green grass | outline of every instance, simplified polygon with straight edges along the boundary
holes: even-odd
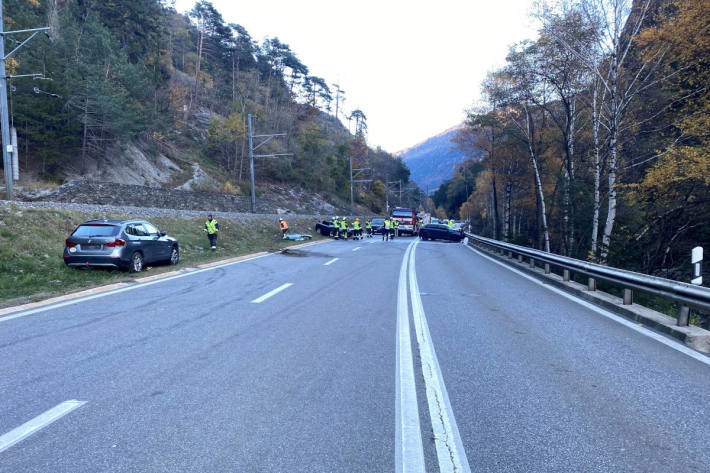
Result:
[[[176,266],[153,266],[136,276],[121,271],[100,269],[79,270],[67,267],[62,258],[65,238],[82,222],[94,218],[136,218],[141,216],[120,214],[108,214],[40,209],[24,209],[12,206],[8,208],[0,208],[0,308],[38,300],[79,290],[178,269],[221,259],[263,251],[275,251],[300,242],[282,241],[277,218],[249,218],[242,221],[219,218],[220,230],[217,253],[209,252],[209,242],[203,230],[204,218],[161,217],[148,219],[161,230],[178,239],[181,251],[181,262]],[[292,216],[287,219],[292,233],[310,233],[316,241],[323,238],[313,231],[314,220]]]

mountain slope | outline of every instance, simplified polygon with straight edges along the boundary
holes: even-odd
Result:
[[[459,124],[418,144],[397,153],[402,159],[411,172],[411,177],[422,189],[432,191],[439,187],[442,183],[451,177],[457,164],[466,160],[467,156],[461,151],[451,141],[463,124]]]

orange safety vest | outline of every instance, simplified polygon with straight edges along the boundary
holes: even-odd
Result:
[[[280,223],[280,226],[281,230],[286,230],[288,229],[288,225],[286,221],[284,220],[283,219]]]

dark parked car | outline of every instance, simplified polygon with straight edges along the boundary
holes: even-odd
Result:
[[[373,218],[371,221],[372,228],[373,232],[373,234],[379,234],[383,233],[385,219],[383,218]]]
[[[448,227],[448,225],[438,224],[428,224],[420,228],[419,235],[422,240],[430,240],[439,239],[460,242],[464,237],[463,231],[459,230],[454,230]]]
[[[106,267],[124,269],[134,272],[140,272],[146,264],[162,262],[173,265],[179,263],[179,248],[177,240],[158,230],[155,226],[144,220],[92,220],[81,224],[65,241],[65,247],[63,255],[65,264],[74,267]]]
[[[334,226],[332,221],[318,221],[315,226],[315,231],[319,233],[324,236],[330,236],[333,230]],[[351,227],[353,222],[348,221],[349,228],[348,229],[348,236],[351,236],[353,231]]]

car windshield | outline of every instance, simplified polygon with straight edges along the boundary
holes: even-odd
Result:
[[[119,233],[120,227],[115,225],[95,224],[90,224],[88,225],[82,225],[77,228],[72,235],[76,237],[102,237],[115,236]]]
[[[412,217],[412,211],[394,211],[393,214],[394,217]]]
[[[384,219],[378,218],[376,219],[372,219],[371,223],[373,224],[380,225],[384,224]]]

